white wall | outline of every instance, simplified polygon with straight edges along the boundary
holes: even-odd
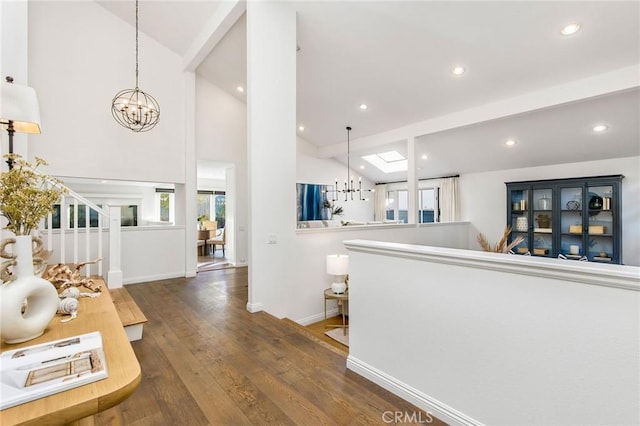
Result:
[[[185,226],[156,226],[154,227],[123,227],[121,235],[121,267],[123,274],[123,283],[128,284],[168,278],[183,277],[185,272],[185,259],[182,255],[185,251]],[[98,258],[98,230],[92,229],[90,237],[90,256],[86,258],[85,232],[81,228],[78,232],[78,263]],[[102,274],[105,278],[109,269],[109,230],[105,230],[103,235],[102,254]],[[61,262],[61,244],[59,231],[55,231],[52,236],[53,253],[48,263],[52,264]],[[65,263],[75,263],[75,258],[73,250],[73,231],[67,231],[65,237]],[[98,269],[95,264],[82,270],[83,275],[98,274]],[[47,235],[44,231],[43,236],[46,242]]]
[[[235,265],[245,265],[248,259],[247,218],[248,207],[247,194],[247,154],[246,105],[200,77],[196,75],[196,159],[229,163],[234,165],[233,170],[235,181],[232,194],[227,194],[226,203],[234,203],[233,209],[227,204],[227,215],[232,213],[234,217],[227,217],[227,223],[233,224],[233,229],[227,229],[227,239],[232,241],[230,245],[229,255]]]
[[[42,134],[32,138],[29,155],[42,157],[50,163],[48,173],[58,175],[160,182],[183,183],[185,179],[185,86],[180,57],[140,32],[140,71],[139,88],[157,98],[161,111],[160,123],[152,130],[144,133],[135,133],[119,125],[111,115],[111,102],[117,91],[135,88],[135,28],[93,2],[29,1],[29,82],[38,94],[42,124]]]
[[[28,76],[28,49],[29,45],[27,34],[28,10],[29,6],[28,2],[8,1],[1,1],[0,6],[0,77],[3,83],[6,76],[14,77],[14,84],[29,85]],[[14,137],[14,152],[26,158],[28,157],[28,147],[27,143],[28,139],[37,140],[39,135],[30,136],[26,134],[16,133]],[[8,154],[8,134],[3,129],[0,133],[0,154]],[[7,168],[4,159],[0,162],[3,171]]]
[[[364,241],[350,248],[350,349],[348,367],[414,403],[450,424],[527,425],[637,425],[640,421],[640,322],[640,275],[637,267],[564,261],[461,250],[446,250],[430,247],[396,247],[389,244]]]
[[[428,245],[455,248],[467,248],[469,229],[469,223],[458,222],[449,224],[427,224],[417,227],[413,225],[386,225],[354,226],[324,229],[305,229],[296,232],[294,249],[288,254],[292,260],[289,266],[296,278],[290,294],[280,295],[287,301],[287,311],[283,315],[301,324],[306,325],[323,319],[324,308],[323,290],[330,287],[334,277],[326,274],[326,256],[330,254],[348,254],[342,241],[354,239],[364,239]],[[409,271],[394,271],[399,279]],[[329,305],[328,309],[335,308],[334,303]]]
[[[481,232],[488,236],[501,236],[506,224],[506,189],[505,182],[529,180],[595,176],[621,174],[625,176],[622,182],[622,227],[623,231],[622,252],[624,264],[640,266],[640,157],[625,158],[565,164],[522,169],[504,170],[492,172],[468,174],[460,176],[460,186],[462,219],[471,222],[475,228],[470,234],[470,247],[479,248],[475,239],[477,233]]]
[[[313,147],[303,139],[298,137],[297,144],[297,182],[328,185],[335,186],[335,179],[338,178],[339,189],[341,188],[347,175],[347,170],[346,166],[333,159],[323,159],[315,157]],[[365,194],[369,201],[344,201],[344,194],[338,194],[335,205],[343,207],[344,214],[340,217],[334,218],[339,220],[370,221],[374,220],[374,193]],[[372,189],[375,187],[373,183],[364,177],[362,185],[364,189]],[[351,175],[354,176],[356,182],[360,174],[356,171],[351,169]]]

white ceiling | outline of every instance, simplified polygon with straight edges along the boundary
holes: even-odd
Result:
[[[291,2],[298,16],[297,118],[306,130],[298,135],[320,148],[346,142],[345,125],[353,126],[352,140],[515,96],[634,65],[640,64],[640,2],[524,1],[447,1],[386,1],[338,2]],[[639,92],[633,91],[572,103],[421,137],[416,141],[420,149],[429,150],[428,167],[421,167],[420,174],[428,176],[640,155],[638,114]],[[140,29],[182,56],[216,10],[217,2],[193,1],[142,1],[140,5]],[[243,101],[246,95],[235,91],[238,85],[246,86],[246,23],[243,15],[198,68],[198,74]],[[133,24],[133,2],[98,1],[102,6]],[[573,21],[580,22],[582,30],[571,36],[560,35],[561,26]],[[589,126],[597,121],[607,121],[611,126],[607,134],[593,135]],[[462,76],[454,76],[448,71],[459,63],[469,70]],[[506,137],[518,138],[519,144],[507,151],[502,144]],[[373,174],[370,167],[362,173],[376,181],[395,180]],[[370,106],[365,112],[359,109],[361,102]]]

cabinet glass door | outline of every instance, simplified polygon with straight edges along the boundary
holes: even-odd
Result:
[[[584,227],[583,218],[584,207],[583,204],[583,186],[575,187],[562,187],[560,190],[560,210],[561,214],[560,219],[560,242],[559,253],[571,259],[579,259],[585,255],[583,232]]]
[[[613,251],[613,234],[614,230],[613,211],[613,186],[603,185],[605,186],[589,186],[586,199],[587,204],[588,224],[587,230],[588,238],[587,256],[590,261],[611,262],[614,255]]]
[[[552,237],[553,230],[552,226],[553,218],[553,191],[550,186],[549,188],[541,188],[533,190],[532,204],[531,208],[533,221],[533,248],[532,255],[545,256],[551,256],[553,253],[553,235]]]
[[[526,254],[530,250],[528,246],[529,216],[529,190],[525,189],[514,189],[510,191],[509,201],[510,199],[510,211],[512,228],[512,232],[509,238],[509,243],[519,236],[523,237],[523,242],[513,248],[513,251],[520,254]]]

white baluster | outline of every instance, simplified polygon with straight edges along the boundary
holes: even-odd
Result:
[[[98,258],[102,259],[103,257],[103,215],[99,213],[98,218]],[[99,262],[98,263],[98,275],[102,277],[103,269],[103,262],[101,261]]]
[[[79,213],[78,202],[77,198],[74,198],[73,209],[74,214],[73,215],[74,219],[73,224],[73,243],[74,263],[78,263],[78,217]]]
[[[90,207],[85,204],[85,258],[84,262],[88,262],[91,260],[90,257]],[[91,265],[87,265],[87,269],[86,270],[87,276],[91,275],[90,273],[91,269]]]
[[[66,199],[63,195],[61,198],[60,219],[60,263],[66,263],[66,232],[68,224],[68,211],[66,205]]]

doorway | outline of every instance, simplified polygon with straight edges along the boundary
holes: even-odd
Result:
[[[197,272],[201,272],[225,268],[233,266],[233,245],[229,240],[228,224],[233,223],[233,218],[228,215],[233,212],[233,208],[229,208],[229,202],[234,197],[228,197],[229,187],[229,180],[233,179],[233,165],[231,164],[213,161],[199,160],[197,172],[197,185],[196,208],[198,218],[197,257]]]

